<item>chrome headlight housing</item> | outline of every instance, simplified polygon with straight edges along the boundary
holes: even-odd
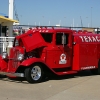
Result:
[[[24,59],[24,55],[23,54],[19,54],[17,59],[19,60],[17,61],[22,61]]]
[[[2,59],[8,59],[8,56],[7,52],[3,52],[2,57]]]

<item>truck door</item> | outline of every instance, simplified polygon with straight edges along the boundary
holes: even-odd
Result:
[[[55,46],[51,49],[53,50],[48,50],[47,53],[47,60],[46,60],[49,65],[53,67],[51,68],[71,68],[72,54],[72,37],[71,33],[61,32],[57,32],[55,35]]]
[[[56,59],[56,61],[57,63],[58,61],[57,66],[62,67],[70,67],[71,65],[72,51],[72,44],[71,46],[72,42],[71,40],[72,40],[71,34],[62,32],[58,32],[56,35],[56,45],[57,47],[55,59]]]

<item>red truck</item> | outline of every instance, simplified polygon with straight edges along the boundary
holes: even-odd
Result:
[[[9,55],[5,52],[0,56],[0,73],[1,75],[5,75],[9,77],[25,77],[28,82],[30,83],[34,83],[41,82],[45,75],[48,75],[48,72],[52,72],[57,75],[63,75],[76,73],[83,70],[91,70],[92,73],[96,74],[100,74],[100,35],[98,34],[93,33],[85,31],[75,31],[70,29],[57,27],[56,28],[52,27],[37,27],[21,35],[15,37],[14,41],[13,46],[10,50]]]

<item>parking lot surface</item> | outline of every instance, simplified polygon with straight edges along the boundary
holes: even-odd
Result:
[[[89,72],[82,72],[77,74],[64,76],[58,77],[50,77],[50,78],[45,80],[44,82],[36,84],[30,84],[25,80],[11,80],[7,78],[0,78],[0,100],[100,100],[100,75],[91,75],[91,73]]]

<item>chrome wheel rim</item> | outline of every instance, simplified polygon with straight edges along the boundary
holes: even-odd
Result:
[[[33,80],[39,80],[41,76],[41,68],[38,66],[34,66],[31,71],[31,76]]]

